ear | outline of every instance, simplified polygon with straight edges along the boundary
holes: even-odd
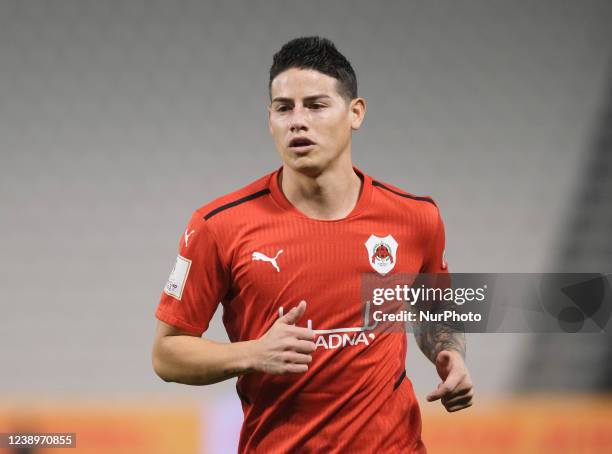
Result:
[[[351,119],[351,128],[354,130],[358,130],[360,127],[365,117],[366,111],[366,102],[364,98],[356,98],[351,101],[349,108]]]
[[[271,136],[272,134],[271,117],[272,110],[271,105],[269,105],[267,106],[268,116],[268,129]]]

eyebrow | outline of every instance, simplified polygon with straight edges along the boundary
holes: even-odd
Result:
[[[327,98],[331,99],[331,97],[327,95],[323,94],[317,94],[319,95],[314,95],[306,97],[302,100],[306,101],[304,102],[313,101],[317,99]],[[293,98],[281,97],[276,97],[272,99],[271,103],[278,102],[293,102]]]

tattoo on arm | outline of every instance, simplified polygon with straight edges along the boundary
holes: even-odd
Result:
[[[445,350],[453,350],[459,352],[465,359],[466,350],[465,331],[463,323],[444,322],[446,321],[434,322],[418,321],[413,324],[415,338],[419,347],[424,354],[434,363],[439,352]],[[446,310],[452,309],[454,305],[451,301],[439,303],[435,312],[442,314]]]

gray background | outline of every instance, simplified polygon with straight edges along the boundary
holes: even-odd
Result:
[[[0,356],[5,373],[0,374],[0,394],[15,396],[144,395],[185,394],[204,399],[213,394],[233,393],[232,382],[201,389],[162,383],[150,368],[150,351],[155,323],[153,312],[175,257],[178,240],[191,211],[213,198],[247,184],[280,164],[267,130],[267,73],[273,53],[289,38],[317,33],[333,39],[357,70],[360,92],[369,102],[365,126],[354,136],[354,162],[366,172],[414,193],[432,195],[442,209],[447,231],[447,256],[452,272],[534,272],[554,269],[577,190],[583,184],[585,163],[607,101],[612,49],[612,2],[596,1],[346,2],[225,1],[214,4],[200,1],[0,1],[0,200],[2,216],[0,243],[0,283],[1,289]],[[467,359],[480,396],[511,394],[530,340],[527,335],[470,335]],[[439,383],[434,370],[413,345],[409,353],[408,372],[421,399]],[[207,336],[225,339],[218,315]]]

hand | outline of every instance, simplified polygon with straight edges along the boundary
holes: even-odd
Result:
[[[255,354],[255,370],[271,374],[300,373],[308,372],[308,364],[312,361],[311,353],[315,351],[314,334],[312,329],[294,326],[296,322],[302,317],[306,309],[306,301],[301,301],[297,306],[293,308],[286,314],[278,319],[266,333],[256,341]]]
[[[472,381],[462,356],[456,351],[443,350],[439,352],[436,358],[436,367],[438,374],[443,381],[437,388],[425,398],[430,402],[440,399],[442,403],[448,412],[452,412],[471,407],[474,394]]]

